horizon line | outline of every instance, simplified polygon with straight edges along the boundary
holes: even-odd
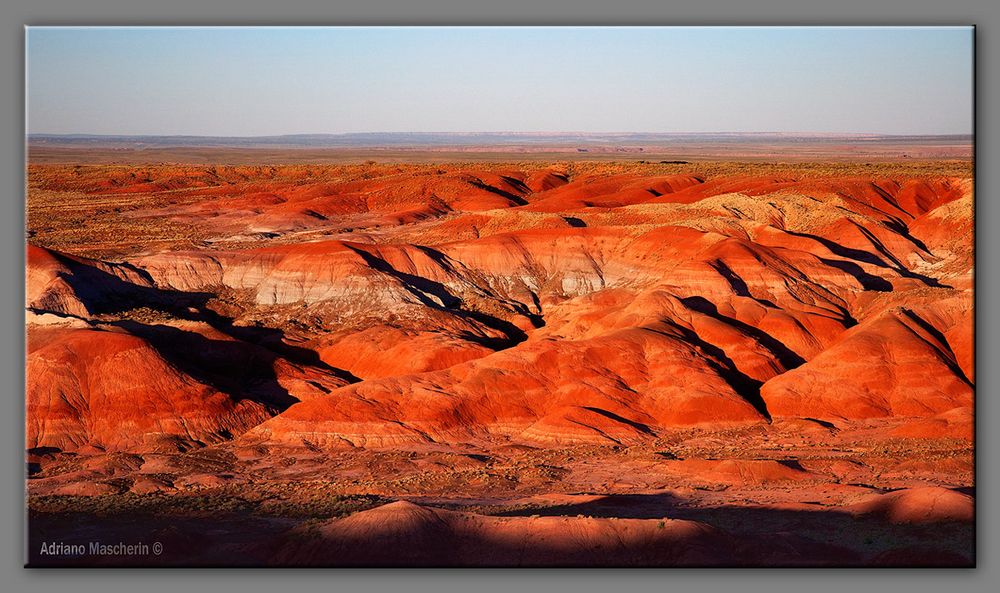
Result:
[[[408,131],[394,130],[389,131],[313,132],[293,132],[273,134],[202,134],[180,133],[105,133],[83,132],[26,132],[25,137],[76,137],[163,138],[179,137],[190,138],[235,138],[244,139],[267,138],[280,138],[302,136],[349,136],[383,134],[414,135],[519,135],[527,136],[558,135],[568,136],[579,135],[610,136],[630,135],[634,136],[705,135],[735,135],[812,136],[861,136],[884,137],[939,137],[962,136],[975,137],[975,132],[923,133],[872,132],[862,131],[839,132],[807,131],[666,131],[639,132],[633,131],[599,131],[559,130],[536,131],[488,130],[464,131]]]

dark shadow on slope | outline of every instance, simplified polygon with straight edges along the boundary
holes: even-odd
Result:
[[[586,228],[587,224],[581,219],[577,217],[568,216],[564,216],[563,219],[570,227],[575,228]]]
[[[325,221],[328,220],[328,217],[311,209],[306,209],[302,211],[302,214],[321,221]]]
[[[912,219],[915,215],[906,210],[899,205],[897,198],[876,183],[872,182],[869,185],[883,200],[897,210]],[[890,220],[898,220],[897,216],[892,216]]]
[[[867,563],[882,565],[937,566],[970,565],[973,551],[973,525],[960,522],[943,522],[931,524],[894,524],[877,515],[857,516],[839,510],[817,505],[815,511],[777,509],[765,507],[725,505],[711,507],[695,506],[668,493],[607,495],[591,501],[574,504],[533,507],[497,513],[498,516],[513,517],[521,516],[629,518],[634,519],[681,519],[707,524],[737,537],[741,544],[737,549],[742,561],[756,565],[775,566],[861,565]],[[902,554],[893,562],[880,555],[896,550],[908,550],[915,555],[911,564],[905,563],[906,555]],[[915,554],[921,548],[938,550],[939,555],[930,563],[924,554]],[[964,549],[955,542],[965,542]]]
[[[381,271],[396,277],[405,283],[420,280],[424,282],[413,284],[419,288],[421,284],[430,286],[437,292],[431,293],[441,298],[446,295],[457,300],[459,313],[479,313],[461,307],[462,303],[458,297],[453,297],[444,285],[415,276],[397,271],[386,262],[376,258]],[[476,284],[477,289],[483,292],[486,296],[511,306],[515,312],[528,318],[536,329],[545,325],[542,316],[531,312],[523,303],[502,298],[493,293],[489,287]],[[448,272],[460,277],[464,274],[456,268],[456,262],[440,251],[431,247],[413,244],[413,248],[421,252]],[[490,325],[496,318],[490,317],[490,322],[482,322],[496,329],[500,329]],[[534,305],[538,306],[537,299]]]
[[[190,320],[205,322],[215,329],[235,339],[251,343],[266,349],[289,361],[300,365],[315,367],[351,383],[359,382],[360,378],[343,369],[336,368],[321,360],[318,353],[313,350],[289,344],[284,339],[285,335],[283,331],[279,329],[259,326],[247,326],[235,325],[233,319],[221,315],[203,305]],[[185,312],[174,313],[184,319]]]
[[[62,276],[91,313],[97,315],[127,315],[129,311],[143,306],[162,312],[179,319],[204,323],[234,339],[256,345],[297,364],[316,367],[347,381],[356,383],[360,379],[341,369],[334,368],[321,360],[315,351],[289,344],[284,341],[284,332],[279,329],[256,326],[237,326],[234,319],[221,315],[210,308],[208,302],[216,296],[208,292],[188,292],[134,284],[95,267],[81,263],[57,253],[52,254],[72,272]],[[121,266],[136,271],[147,279],[149,275],[129,264]]]
[[[145,340],[169,363],[196,380],[230,396],[235,400],[248,399],[270,406],[278,411],[282,411],[299,400],[291,395],[278,381],[272,366],[277,357],[274,353],[241,341],[214,340],[197,333],[165,325],[149,325],[127,320],[109,323]]]
[[[884,221],[884,224],[891,230],[909,241],[925,253],[930,254],[931,252],[923,242],[910,234],[908,227],[903,222],[894,220],[890,221]]]
[[[795,459],[781,459],[779,460],[775,460],[778,464],[789,468],[794,470],[801,471],[809,471],[804,467],[802,466],[799,460]]]
[[[461,522],[438,517],[429,505],[395,522],[372,521],[367,529],[335,538],[321,530],[303,530],[305,518],[274,516],[258,502],[233,496],[211,502],[228,504],[228,509],[214,514],[210,531],[196,513],[179,513],[165,496],[161,513],[152,503],[144,513],[29,512],[29,565],[248,566],[407,566],[430,567],[457,566],[743,566],[973,566],[975,556],[973,523],[948,522],[922,525],[893,524],[878,516],[856,516],[818,504],[815,511],[732,505],[705,507],[667,493],[607,495],[581,503],[522,506],[486,514],[497,518],[538,517],[534,523],[527,523],[517,537],[504,537],[504,531],[478,530]],[[108,541],[149,541],[151,532],[163,544],[162,554],[133,557],[41,556],[41,542],[58,541],[74,544],[92,539],[95,532]],[[565,523],[565,537],[558,537],[543,517],[565,517],[575,520],[577,516],[648,520],[643,537],[622,539],[601,529],[581,538],[572,521]],[[674,529],[669,520],[695,521],[711,528]],[[450,510],[464,511],[463,503],[434,505]],[[639,526],[623,525],[616,528],[625,533]]]
[[[840,257],[857,261],[873,265],[881,268],[892,269],[885,261],[878,256],[868,251],[847,247],[829,239],[820,236],[802,232],[791,231],[786,229],[784,232],[797,237],[810,239],[819,243],[825,247],[832,253]]]
[[[510,176],[504,175],[499,176],[503,181],[516,188],[522,195],[526,195],[532,193],[531,189],[524,181]]]
[[[829,239],[812,234],[785,230],[788,234],[799,237],[811,239],[821,244],[837,256],[876,266],[885,269],[892,270],[906,278],[919,280],[927,286],[949,288],[934,278],[913,272],[896,259],[873,233],[862,226],[852,222],[858,230],[880,253],[881,257],[869,251],[847,247]],[[901,223],[892,229],[894,230],[900,229]]]
[[[620,423],[628,425],[645,434],[652,435],[656,434],[647,425],[627,419],[604,409],[591,406],[584,406],[585,409]]]
[[[503,197],[509,200],[518,206],[528,205],[528,201],[524,197],[488,184],[479,179],[469,180],[470,184],[478,188]],[[529,189],[527,193],[531,193]]]
[[[771,418],[765,402],[760,394],[762,382],[750,377],[738,369],[735,364],[721,348],[704,340],[695,331],[670,321],[665,321],[672,327],[682,333],[684,341],[701,350],[707,355],[704,360],[732,389],[751,405],[770,422]]]
[[[766,307],[774,309],[779,308],[772,301],[755,297],[749,290],[748,286],[745,281],[724,262],[720,258],[708,264],[710,266],[725,279],[726,279],[735,295],[752,299],[762,305]]]
[[[700,296],[694,296],[681,299],[682,303],[690,309],[697,311],[724,323],[753,338],[762,346],[768,350],[782,365],[787,370],[791,370],[805,363],[804,359],[781,342],[769,334],[755,327],[731,317],[720,314],[716,306],[705,298]]]
[[[461,299],[452,294],[443,284],[415,275],[399,271],[383,259],[362,249],[349,244],[344,245],[362,258],[368,267],[399,280],[404,288],[413,295],[423,304],[429,307],[451,309],[461,306]],[[433,301],[428,295],[435,297],[439,302]]]
[[[459,317],[476,322],[501,333],[506,337],[500,338],[478,335],[467,332],[463,334],[463,338],[496,351],[507,349],[527,340],[527,334],[522,330],[510,322],[477,311],[461,310],[451,312]]]
[[[839,517],[851,522],[856,522],[855,516],[817,505],[816,511],[778,510],[765,507],[743,506],[695,506],[688,500],[667,492],[658,493],[622,494],[607,494],[596,499],[578,503],[514,509],[490,514],[497,516],[585,516],[611,518],[656,519],[661,518],[680,519],[704,522],[728,530],[737,532],[754,530],[776,526],[776,522],[787,523],[790,519],[793,524],[805,519],[822,516],[832,518]],[[884,521],[885,518],[873,516],[873,520]],[[792,460],[796,468],[801,468],[797,461]],[[963,523],[946,521],[941,523]]]
[[[816,418],[806,417],[803,419],[808,421],[813,422],[825,428],[839,431],[839,429],[834,423]]]
[[[887,259],[894,264],[894,268],[898,273],[904,277],[921,281],[927,286],[945,288],[952,288],[942,284],[935,278],[916,273],[911,271],[890,252],[881,241],[868,229],[861,225],[852,222],[857,228],[885,257]]]
[[[847,273],[854,277],[862,286],[864,290],[880,292],[891,292],[894,286],[888,281],[880,277],[867,273],[857,264],[850,261],[843,260],[819,259],[825,265],[838,269]]]
[[[394,278],[424,306],[472,321],[504,334],[505,338],[495,338],[467,333],[462,337],[494,350],[505,349],[527,340],[527,334],[511,322],[479,311],[462,308],[463,303],[462,299],[452,294],[442,283],[397,270],[386,261],[362,249],[347,244],[347,247],[356,253],[373,269]],[[426,254],[447,269],[454,270],[445,255],[428,247],[418,247]],[[538,327],[539,316],[529,313],[525,307],[524,314]]]
[[[754,298],[750,292],[746,282],[725,263],[720,258],[708,264],[726,279],[734,293],[738,296],[750,298]]]
[[[939,351],[942,360],[954,374],[960,378],[964,383],[970,387],[975,387],[969,379],[958,363],[949,343],[944,335],[936,328],[927,321],[922,318],[914,311],[910,309],[904,308],[902,313],[934,338],[947,351],[941,352],[939,348],[931,344],[934,349]]]

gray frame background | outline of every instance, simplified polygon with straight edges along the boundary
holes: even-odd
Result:
[[[794,0],[703,0],[684,6],[670,6],[654,0],[499,0],[474,6],[456,0],[370,0],[349,4],[319,0],[172,0],[141,6],[127,0],[9,0],[0,7],[0,179],[4,187],[0,199],[0,348],[0,477],[0,520],[0,587],[5,591],[143,592],[201,590],[245,592],[254,591],[496,591],[543,590],[547,592],[620,591],[808,591],[948,592],[1000,590],[998,562],[997,458],[998,390],[998,317],[998,277],[993,259],[1000,250],[996,157],[997,123],[989,108],[1000,100],[997,88],[999,5],[995,0],[841,0],[804,6]],[[969,24],[977,25],[977,159],[984,165],[977,169],[977,458],[978,568],[965,570],[889,569],[845,570],[790,569],[660,570],[291,570],[199,570],[28,570],[23,568],[23,496],[24,372],[23,355],[24,250],[23,231],[24,187],[24,25],[113,25],[199,25],[434,24],[615,25],[782,24],[786,25]]]

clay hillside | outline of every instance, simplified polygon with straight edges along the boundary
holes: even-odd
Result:
[[[166,564],[245,562],[249,564],[583,565],[968,564],[972,562],[973,316],[973,182],[968,161],[801,164],[542,161],[447,164],[214,165],[30,163],[28,170],[27,325],[27,446],[32,537],[43,539],[67,524],[101,526],[131,538],[140,522],[163,532]],[[218,533],[196,537],[204,517],[218,519]]]

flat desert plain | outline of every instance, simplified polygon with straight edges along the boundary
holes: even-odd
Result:
[[[504,153],[491,159],[410,162],[276,163],[238,163],[96,162],[78,147],[28,162],[26,437],[30,565],[479,566],[968,566],[974,564],[973,180],[970,159],[817,162],[620,160],[563,154],[547,160]],[[160,552],[121,556],[42,553],[46,542],[86,545],[91,542],[160,545]]]

